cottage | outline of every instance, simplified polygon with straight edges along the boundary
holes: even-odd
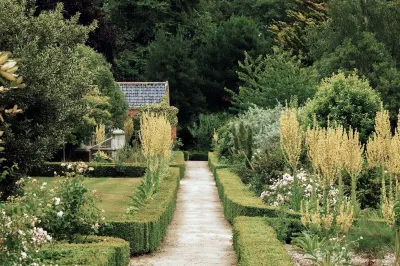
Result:
[[[129,108],[128,115],[134,117],[138,114],[137,108],[140,107],[156,103],[160,103],[165,96],[167,99],[168,104],[169,102],[169,88],[168,81],[164,82],[117,82],[120,88],[124,94],[128,102]],[[176,136],[176,125],[172,129],[172,136],[175,140]]]

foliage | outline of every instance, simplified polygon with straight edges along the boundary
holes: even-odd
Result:
[[[111,114],[111,117],[109,118],[110,122],[106,122],[105,118],[102,121],[103,123],[112,125],[114,127],[118,128],[122,128],[128,109],[128,104],[126,99],[123,93],[116,82],[111,71],[111,66],[105,59],[102,55],[95,52],[95,50],[83,45],[79,45],[78,50],[82,57],[88,58],[88,67],[93,73],[93,83],[98,89],[100,93],[103,97],[108,97],[109,104],[106,108],[102,108],[102,110],[107,111]],[[97,117],[96,122],[98,123],[102,120]],[[95,34],[97,29],[101,28],[101,24],[96,30],[91,33]]]
[[[359,253],[369,253],[374,255],[385,252],[389,251],[394,245],[395,240],[394,237],[394,230],[385,223],[381,221],[374,221],[374,217],[369,217],[361,216],[361,217],[350,230],[348,236],[348,240],[353,241],[359,239],[358,245],[354,247],[355,251]]]
[[[100,153],[100,148],[105,140],[105,125],[101,123],[96,125],[95,136],[96,144],[98,148],[98,152]]]
[[[349,252],[351,247],[357,245],[357,243],[360,239],[348,242],[345,239],[338,236],[333,238],[327,239],[321,239],[316,235],[312,235],[304,231],[300,236],[295,239],[296,244],[300,246],[309,257],[307,259],[311,260],[315,265],[325,266],[326,265],[350,265],[351,259]]]
[[[90,191],[82,184],[84,172],[94,170],[84,163],[80,162],[72,164],[64,164],[65,170],[65,177],[58,176],[57,182],[54,188],[50,190],[46,190],[46,183],[43,183],[40,187],[37,183],[26,189],[25,194],[27,198],[34,198],[35,194],[39,195],[45,199],[47,208],[42,209],[42,205],[35,202],[31,202],[38,214],[40,220],[40,224],[58,240],[68,240],[70,243],[75,241],[79,235],[88,235],[95,234],[99,228],[100,218],[100,210],[95,206],[98,200],[95,194],[97,191]]]
[[[346,75],[340,71],[339,73],[322,81],[318,88],[314,99],[308,102],[304,109],[305,122],[302,124],[312,125],[315,114],[319,126],[326,127],[329,122],[335,121],[347,129],[351,126],[352,128],[357,130],[360,134],[360,139],[364,144],[373,130],[375,113],[379,110],[380,99],[379,94],[374,91],[369,85],[367,80],[358,78],[357,74]]]
[[[167,119],[171,126],[176,126],[178,123],[178,119],[177,115],[179,111],[178,108],[169,105],[166,98],[164,98],[160,104],[152,104],[140,107],[135,108],[138,112],[138,114],[139,120],[143,113],[152,113],[166,116]]]
[[[18,264],[29,265],[40,262],[38,255],[39,248],[44,244],[52,240],[52,237],[43,228],[39,226],[39,219],[34,212],[32,212],[31,206],[23,199],[27,196],[23,198],[14,198],[5,203],[0,203],[0,227],[2,228],[0,232],[0,261],[1,265],[14,265]],[[45,202],[39,197],[34,195],[34,200],[41,202]],[[23,180],[18,182],[22,184]],[[33,180],[28,181],[33,183]]]
[[[207,151],[211,150],[212,138],[214,131],[219,128],[221,124],[224,124],[228,117],[226,113],[217,113],[215,114],[200,114],[198,119],[198,123],[193,123],[192,126],[188,127],[189,132],[191,133],[194,139],[195,147],[196,151]]]
[[[134,134],[134,123],[132,118],[131,117],[127,117],[124,122],[124,130],[125,136],[126,146],[130,145],[130,142]]]
[[[308,52],[308,49],[306,41],[306,28],[310,25],[318,24],[324,22],[328,19],[327,12],[327,8],[324,0],[290,0],[285,4],[289,7],[285,9],[286,16],[282,20],[278,20],[269,26],[269,30],[273,32],[275,36],[275,40],[279,45],[288,50],[293,50],[297,53]]]
[[[302,142],[302,134],[297,117],[297,110],[293,108],[286,107],[282,112],[280,118],[280,142],[283,153],[286,161],[292,170],[294,174],[296,174],[298,163],[299,165]]]
[[[142,152],[147,161],[147,168],[146,173],[141,184],[135,191],[133,196],[130,196],[131,200],[131,207],[127,208],[127,213],[132,215],[139,211],[153,196],[158,191],[160,182],[168,175],[168,163],[170,159],[172,146],[171,129],[171,125],[164,114],[157,114],[149,112],[144,112],[140,117],[140,136]]]
[[[0,100],[11,90],[24,88],[23,78],[18,76],[17,72],[18,70],[18,66],[16,61],[10,58],[10,54],[7,52],[0,52]],[[8,159],[4,157],[0,157],[0,199],[6,199],[9,195],[14,193],[18,190],[18,186],[15,182],[17,177],[12,175],[17,165],[6,160]],[[13,106],[6,102],[4,105],[0,105],[0,137],[4,137],[4,122],[3,113],[9,117],[17,114],[22,112],[15,103]],[[0,154],[5,153],[4,143],[2,139],[0,139]]]
[[[224,91],[225,87],[236,93],[238,92],[239,79],[236,73],[239,69],[236,63],[245,59],[245,50],[249,55],[254,56],[265,53],[270,49],[264,35],[260,31],[259,27],[251,17],[239,16],[232,16],[228,20],[223,22],[213,31],[209,35],[205,41],[205,45],[198,51],[200,70],[200,75],[204,77],[202,83],[203,93],[206,98],[209,110],[217,110],[229,106],[230,102],[230,98],[228,93]]]
[[[106,153],[100,150],[97,151],[97,152],[93,154],[94,156],[93,160],[94,162],[103,163],[108,163],[113,162],[113,159],[109,157]]]
[[[56,10],[43,13],[35,17],[25,8],[25,2],[20,3],[13,0],[0,0],[0,45],[1,49],[12,51],[13,55],[18,58],[22,58],[19,70],[27,85],[27,89],[23,91],[14,91],[1,98],[1,104],[13,102],[17,102],[24,111],[16,120],[5,119],[5,147],[8,151],[7,157],[12,161],[18,163],[20,172],[24,173],[34,166],[51,157],[54,151],[61,147],[65,142],[67,137],[86,113],[84,97],[90,90],[92,83],[92,75],[88,66],[88,60],[79,55],[78,46],[84,44],[90,31],[94,29],[95,25],[85,26],[78,25],[78,17],[75,16],[68,20],[64,20],[62,14],[62,5],[58,5]],[[10,21],[14,22],[10,28]]]
[[[145,164],[146,161],[143,155],[140,147],[138,143],[134,142],[132,146],[127,145],[121,149],[119,149],[116,153],[115,160],[116,164],[120,165],[124,163],[141,163]]]
[[[314,95],[318,83],[316,71],[309,67],[303,67],[299,57],[294,56],[290,53],[276,49],[272,55],[260,56],[254,59],[246,53],[245,61],[239,62],[240,71],[237,72],[242,85],[240,86],[237,94],[228,90],[232,95],[232,105],[237,109],[246,109],[253,104],[265,108],[274,108],[278,102],[282,103],[296,98],[299,104],[303,104],[307,100]]]
[[[399,85],[398,70],[397,66],[400,55],[398,47],[395,43],[394,38],[398,31],[395,26],[398,20],[399,5],[391,1],[373,0],[367,3],[361,0],[353,1],[339,0],[341,1],[330,1],[328,5],[328,14],[331,19],[317,26],[312,26],[308,31],[308,44],[312,57],[316,62],[316,67],[324,77],[330,76],[334,72],[341,68],[344,71],[352,71],[356,68],[359,76],[365,76],[370,81],[373,88],[380,92],[382,99],[388,106],[392,118],[394,118],[399,109],[398,98],[399,98],[398,89]],[[380,16],[382,19],[375,19]]]
[[[180,111],[178,117],[181,124],[188,125],[192,118],[200,113],[205,105],[205,101],[201,89],[198,71],[196,63],[191,54],[191,46],[190,41],[186,39],[180,31],[177,35],[169,36],[160,31],[156,36],[155,41],[151,43],[146,63],[145,79],[150,81],[155,80],[159,81],[164,80],[168,80],[171,105],[176,106]],[[171,122],[174,126],[177,123]]]

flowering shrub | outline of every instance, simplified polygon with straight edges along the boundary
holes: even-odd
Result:
[[[64,165],[66,166],[65,177],[56,176],[57,180],[56,185],[53,189],[46,191],[43,197],[47,199],[46,205],[41,214],[41,224],[57,239],[66,239],[70,242],[74,241],[78,235],[90,235],[94,234],[98,231],[100,219],[100,211],[96,206],[98,199],[96,196],[96,191],[90,191],[81,183],[84,179],[83,173],[92,169],[82,162]],[[43,185],[38,188],[32,188],[31,193],[40,193],[43,189]]]
[[[34,203],[41,206],[43,201],[37,194],[29,195],[29,196],[25,195],[22,197],[11,197],[7,202],[0,204],[0,265],[39,265],[40,260],[37,256],[37,253],[42,245],[51,241],[52,237],[41,227],[39,225],[41,221],[35,214],[35,204],[29,204]],[[21,185],[24,181],[23,179],[19,180],[17,185]],[[35,179],[30,179],[29,183],[37,183]],[[27,200],[32,195],[31,199]]]
[[[318,176],[308,175],[304,170],[300,170],[300,172],[295,177],[287,173],[283,174],[281,178],[274,180],[273,184],[267,187],[267,189],[261,193],[260,197],[268,204],[274,206],[281,206],[283,205],[288,206],[292,201],[292,196],[296,178],[298,182],[298,188],[303,196],[304,201],[311,200],[314,187],[315,189],[315,198],[321,200],[323,197],[323,191],[318,182]],[[338,190],[332,186],[328,193],[328,199],[331,204],[336,205]]]

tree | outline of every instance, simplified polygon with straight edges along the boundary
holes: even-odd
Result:
[[[256,105],[263,108],[274,108],[278,102],[283,103],[296,98],[300,105],[313,96],[318,82],[318,77],[315,69],[303,67],[299,58],[289,53],[276,50],[273,55],[259,56],[254,59],[246,53],[246,57],[244,61],[239,63],[241,70],[238,71],[238,76],[242,83],[237,94],[231,91],[232,95],[232,104],[235,109],[248,109],[251,105]]]
[[[238,77],[236,73],[238,69],[238,62],[245,58],[245,50],[251,55],[257,55],[266,53],[270,46],[265,39],[264,35],[260,31],[258,25],[250,18],[241,16],[237,17],[233,16],[229,20],[224,22],[213,32],[209,35],[205,45],[199,50],[197,55],[200,67],[200,74],[203,80],[202,89],[207,101],[209,110],[216,110],[221,109],[230,105],[230,98],[228,93],[223,90],[226,87],[237,93],[238,87]]]
[[[308,56],[308,50],[306,40],[306,28],[310,25],[322,23],[328,19],[327,13],[326,0],[290,0],[288,1],[283,1],[286,3],[285,16],[280,19],[276,19],[275,23],[270,23],[269,29],[275,36],[275,42],[285,50],[292,50],[297,55],[302,54]],[[310,60],[306,57],[305,60]]]
[[[316,61],[316,66],[322,77],[327,77],[338,70],[350,72],[356,68],[358,75],[367,77],[373,88],[380,92],[382,99],[390,112],[393,124],[400,107],[400,78],[398,67],[400,56],[397,37],[400,33],[397,25],[400,21],[400,3],[396,1],[374,0],[361,0],[351,1],[340,0],[328,2],[328,15],[332,18],[325,23],[311,26],[308,30],[308,44],[312,58]]]
[[[309,101],[302,111],[303,120],[303,124],[310,126],[313,125],[314,115],[320,127],[327,127],[329,120],[332,125],[335,121],[346,129],[349,129],[350,126],[355,129],[360,133],[360,140],[365,143],[374,129],[375,115],[380,108],[381,99],[378,93],[373,90],[366,79],[360,79],[355,72],[347,76],[342,72],[339,73],[323,80],[318,87],[315,97]]]
[[[154,40],[159,29],[169,33],[176,34],[179,26],[182,23],[184,14],[188,13],[192,9],[197,6],[200,0],[161,0],[110,0],[107,5],[110,15],[110,19],[113,24],[117,26],[120,31],[117,43],[117,55],[115,61],[115,71],[119,80],[125,81],[142,80],[145,69],[145,65],[149,44]]]
[[[97,53],[92,49],[86,46],[80,45],[77,50],[81,53],[81,56],[89,60],[88,64],[88,68],[93,72],[93,84],[96,85],[101,96],[108,97],[108,103],[110,104],[105,104],[108,108],[104,108],[111,114],[110,122],[106,122],[104,118],[103,123],[118,128],[122,128],[124,124],[128,110],[128,103],[123,93],[114,79],[113,75],[111,71],[111,66],[105,59],[101,54]],[[96,120],[98,124],[102,118]]]
[[[192,117],[196,115],[203,110],[205,103],[201,90],[198,72],[195,60],[192,58],[190,42],[183,37],[182,33],[179,33],[175,36],[167,36],[164,32],[159,32],[155,41],[149,46],[149,54],[147,59],[145,76],[147,80],[162,81],[169,81],[170,97],[171,104],[179,109],[178,118],[182,127],[191,121]]]
[[[65,21],[62,15],[62,5],[58,5],[55,11],[44,12],[37,16],[33,16],[31,12],[27,12],[25,5],[13,0],[0,0],[0,50],[10,50],[16,58],[22,58],[20,65],[20,74],[24,76],[27,87],[23,92],[13,91],[0,100],[1,105],[11,102],[17,102],[24,112],[13,120],[5,119],[5,147],[8,151],[7,156],[9,160],[18,163],[21,172],[26,173],[33,167],[50,158],[54,152],[64,144],[67,137],[86,113],[84,97],[90,90],[93,84],[93,78],[88,66],[88,59],[80,56],[77,50],[78,45],[84,44],[90,31],[94,29],[95,24],[87,27],[79,25],[77,16]]]
[[[52,0],[36,0],[33,6],[35,7],[35,14],[39,14],[43,11],[54,10],[58,3],[63,3],[63,14],[64,18],[69,19],[79,13],[79,24],[86,26],[90,25],[95,21],[97,21],[98,27],[93,31],[89,33],[89,37],[86,43],[95,50],[105,56],[109,62],[112,62],[115,56],[116,50],[116,45],[118,33],[118,28],[109,21],[108,15],[105,11],[106,1],[102,0],[60,0],[56,1]]]

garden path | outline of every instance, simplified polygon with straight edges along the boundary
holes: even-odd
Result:
[[[178,193],[177,206],[165,237],[162,243],[155,252],[131,259],[131,265],[141,266],[154,265],[170,266],[183,265],[237,265],[236,255],[232,246],[232,229],[229,223],[225,219],[223,213],[223,207],[220,201],[214,179],[207,165],[207,162],[192,162],[186,162],[186,177],[181,180]]]

